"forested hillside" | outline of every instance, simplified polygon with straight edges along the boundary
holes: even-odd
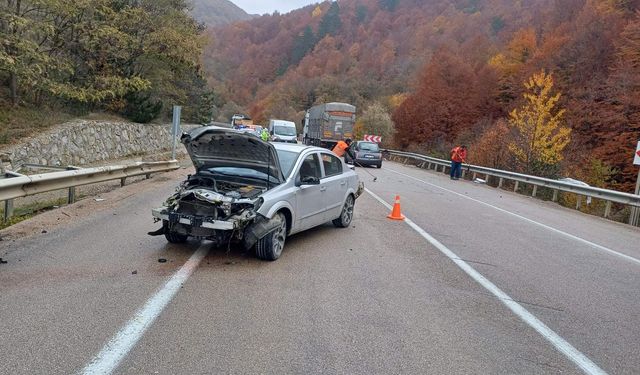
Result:
[[[445,154],[453,144],[464,142],[470,145],[471,162],[551,176],[570,175],[596,185],[630,189],[637,172],[631,165],[634,146],[640,135],[640,0],[341,0],[304,8],[285,15],[274,14],[210,31],[213,42],[205,47],[203,64],[215,93],[216,113],[222,117],[244,108],[260,121],[272,117],[300,120],[304,110],[315,103],[340,100],[354,103],[361,111],[382,106],[393,116],[396,129],[393,146]]]
[[[208,27],[219,26],[229,24],[236,21],[252,19],[252,16],[248,14],[229,0],[190,0],[190,9],[189,14],[199,22],[201,22]]]
[[[0,132],[0,143],[5,143],[24,134],[22,127],[34,125],[25,123],[23,114],[31,114],[35,111],[74,114],[83,114],[96,110],[123,115],[135,121],[146,122],[170,112],[172,104],[189,104],[184,115],[189,120],[207,119],[212,98],[200,70],[200,59],[205,38],[202,34],[204,28],[188,15],[188,4],[186,0],[9,0],[0,4],[0,119],[3,123]]]

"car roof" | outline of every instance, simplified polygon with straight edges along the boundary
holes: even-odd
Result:
[[[278,150],[294,152],[299,153],[309,150],[320,151],[325,151],[327,152],[331,150],[323,148],[301,144],[297,144],[278,142],[273,142],[274,147]]]

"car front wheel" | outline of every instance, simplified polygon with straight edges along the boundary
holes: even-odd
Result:
[[[352,223],[355,201],[353,195],[349,195],[346,200],[339,218],[332,220],[333,224],[337,227],[346,228]]]
[[[271,220],[276,222],[276,228],[257,241],[255,251],[256,249],[256,256],[261,259],[273,261],[278,259],[280,256],[284,247],[287,233],[286,219],[282,213],[277,213]]]
[[[166,240],[170,243],[184,243],[187,241],[188,237],[187,235],[181,234],[170,230],[169,227],[167,220],[163,221],[163,225],[165,229],[165,233],[164,233]]]

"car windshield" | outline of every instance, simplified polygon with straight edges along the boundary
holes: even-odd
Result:
[[[298,157],[298,153],[290,151],[277,150],[277,154],[279,159],[279,162],[285,177],[288,177]]]
[[[274,134],[282,135],[287,136],[295,136],[296,134],[296,130],[294,127],[280,126],[275,126],[274,129]]]
[[[249,168],[227,167],[212,167],[205,170],[211,173],[228,176],[233,176],[265,180],[267,179],[267,174],[263,172],[253,169]],[[277,178],[273,176],[269,176],[269,181],[276,184],[279,182]]]
[[[375,152],[379,152],[379,149],[378,144],[369,142],[360,142],[358,145],[358,149],[362,151],[368,151]]]

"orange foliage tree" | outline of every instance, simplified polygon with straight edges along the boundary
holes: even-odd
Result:
[[[491,72],[487,70],[479,71],[462,58],[445,49],[441,49],[434,56],[422,75],[416,93],[411,95],[398,107],[393,116],[397,131],[396,140],[402,148],[412,143],[419,143],[441,150],[446,149],[459,133],[470,128],[488,113],[492,113],[491,104],[492,80],[485,79]]]

